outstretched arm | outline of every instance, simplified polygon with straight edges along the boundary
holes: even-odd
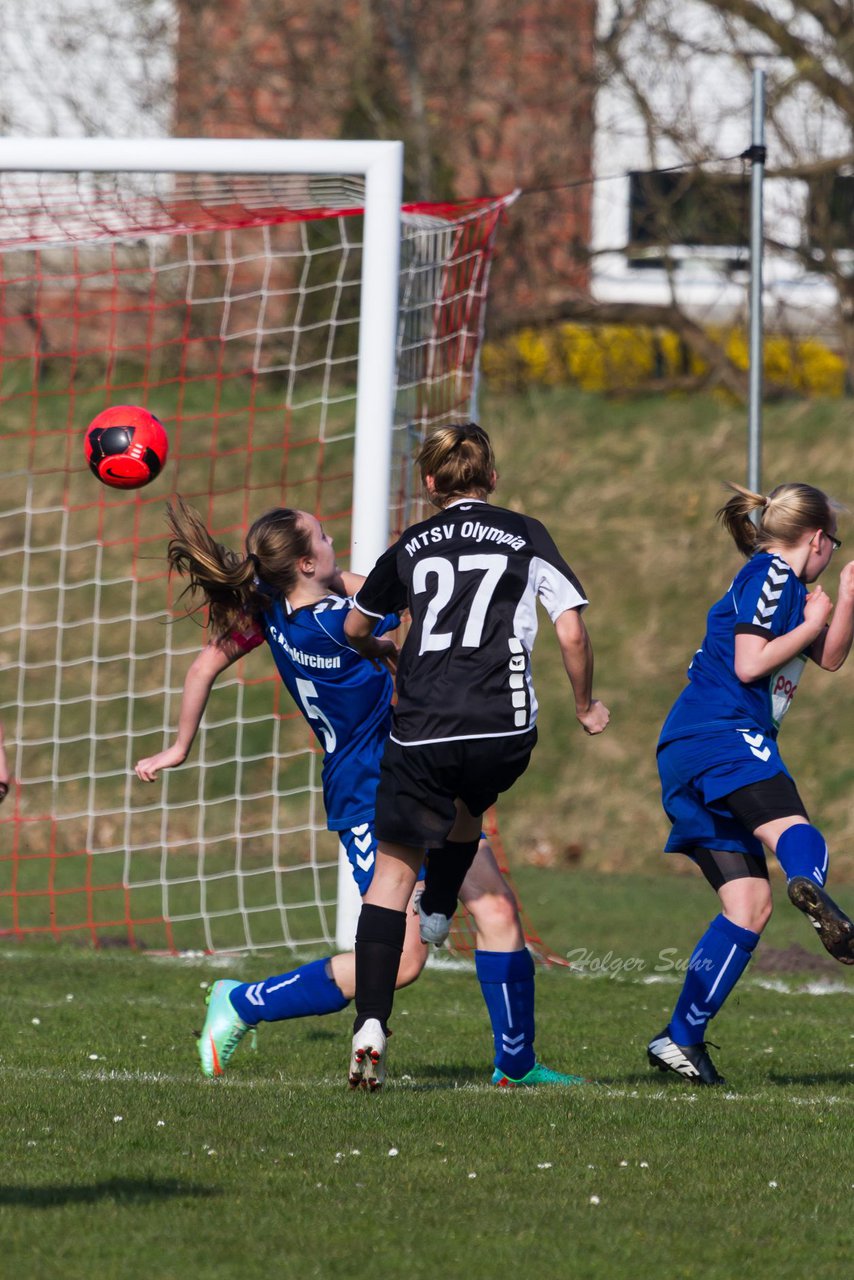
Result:
[[[190,666],[184,683],[178,721],[178,731],[174,744],[153,756],[139,760],[135,767],[136,776],[145,782],[155,781],[160,770],[174,767],[183,763],[188,755],[202,719],[210,692],[218,676],[242,656],[245,651],[230,639],[218,644],[210,643],[201,651]]]
[[[555,628],[564,664],[574,695],[576,707],[576,716],[586,733],[592,735],[600,733],[607,727],[610,717],[608,709],[592,695],[594,661],[592,647],[586,627],[578,609],[572,608],[564,611],[555,621]]]

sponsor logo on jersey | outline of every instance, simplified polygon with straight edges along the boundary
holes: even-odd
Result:
[[[510,533],[495,526],[484,525],[479,521],[466,520],[460,527],[452,524],[436,525],[408,540],[404,545],[407,554],[411,557],[426,546],[453,538],[458,533],[460,537],[480,543],[485,541],[501,545],[506,545],[517,551],[522,549],[526,544],[526,539],[516,534]]]
[[[807,660],[801,655],[797,655],[772,674],[769,681],[772,716],[775,726],[779,727],[782,720],[788,710],[797,688]]]
[[[289,657],[295,664],[314,669],[336,669],[341,667],[341,655],[329,656],[320,655],[305,652],[296,648],[290,644],[284,635],[271,625],[269,629],[271,638],[283,648]]]

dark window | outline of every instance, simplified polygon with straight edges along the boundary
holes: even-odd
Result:
[[[749,188],[744,180],[690,172],[667,173],[630,171],[628,257],[637,259],[637,265],[656,256],[649,251],[679,246],[690,247],[710,246],[735,249],[746,244],[749,213]]]
[[[807,221],[807,234],[810,248],[820,251],[830,249],[854,249],[854,176],[829,174],[809,180],[809,207]]]

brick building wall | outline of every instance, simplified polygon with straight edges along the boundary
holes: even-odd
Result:
[[[406,7],[391,0],[229,0],[179,0],[178,79],[174,133],[180,136],[353,137],[402,138],[406,145],[406,194],[409,199],[463,198],[512,190],[550,188],[590,174],[593,124],[595,0],[412,0]],[[586,249],[590,240],[590,187],[528,194],[518,202],[501,237],[492,290],[491,316],[504,322],[589,288]]]

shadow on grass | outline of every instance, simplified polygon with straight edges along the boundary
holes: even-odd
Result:
[[[413,1072],[422,1083],[442,1084],[452,1088],[455,1084],[483,1084],[491,1079],[492,1070],[491,1066],[480,1069],[467,1065],[449,1063],[431,1064]]]
[[[87,1204],[110,1200],[120,1204],[145,1204],[182,1197],[211,1197],[220,1194],[217,1189],[171,1179],[131,1179],[115,1178],[89,1185],[0,1186],[0,1206],[10,1206],[42,1209],[71,1204]]]
[[[854,1085],[854,1071],[830,1071],[828,1072],[810,1072],[770,1075],[766,1078],[768,1084],[785,1087],[799,1086],[844,1085]]]

